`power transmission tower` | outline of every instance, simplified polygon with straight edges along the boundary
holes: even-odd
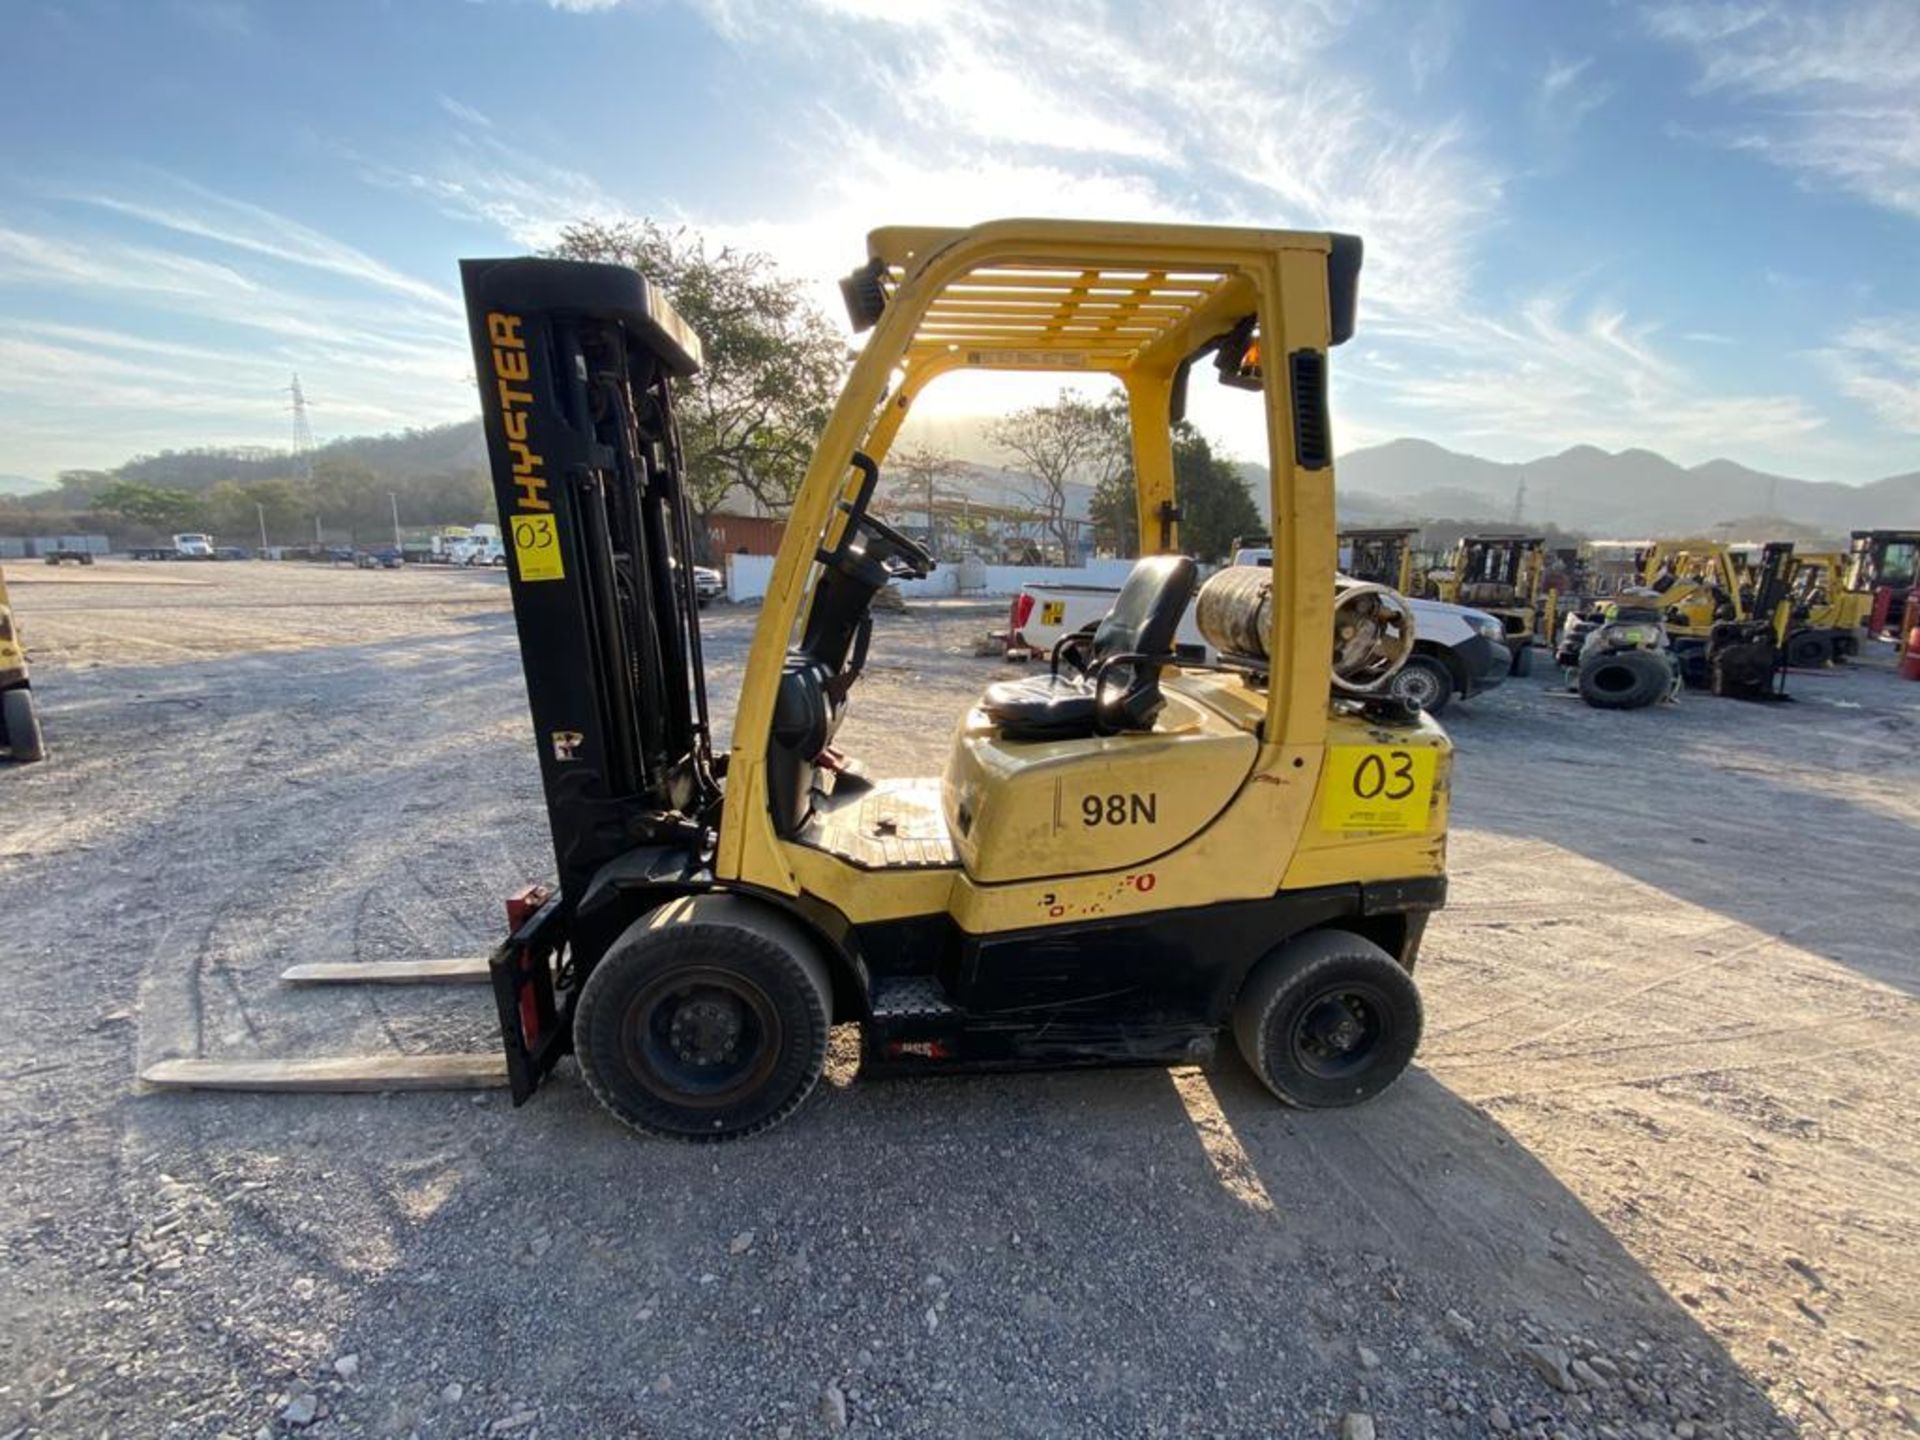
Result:
[[[314,442],[308,414],[308,402],[302,389],[298,374],[294,373],[286,393],[290,395],[290,409],[292,413],[293,461],[297,478],[304,481],[311,479]]]
[[[1518,482],[1511,512],[1511,523],[1516,526],[1523,523],[1525,516],[1525,504],[1527,489],[1526,481],[1523,476]]]

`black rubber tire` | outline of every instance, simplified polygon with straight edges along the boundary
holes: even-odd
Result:
[[[1533,670],[1533,650],[1530,643],[1515,649],[1510,664],[1510,678],[1529,678]]]
[[[617,1118],[642,1133],[697,1143],[718,1143],[760,1133],[782,1122],[806,1100],[823,1073],[831,1024],[833,987],[813,941],[795,922],[763,906],[734,896],[710,895],[671,902],[632,924],[590,973],[575,1009],[573,1034],[576,1056],[589,1089]],[[707,991],[737,986],[743,1032],[754,1041],[738,1083],[704,1097],[677,1078],[658,1030],[664,1006],[679,1001],[669,990],[679,976]]]
[[[0,740],[7,745],[12,760],[23,763],[39,762],[45,758],[44,739],[31,690],[23,686],[0,693]]]
[[[1301,1108],[1332,1108],[1360,1103],[1381,1093],[1404,1071],[1418,1047],[1423,1023],[1422,1004],[1412,977],[1392,956],[1369,940],[1344,931],[1323,930],[1290,939],[1260,963],[1244,985],[1233,1012],[1232,1027],[1239,1052],[1265,1085],[1283,1102]],[[1359,1055],[1320,1056],[1312,1050],[1311,1023],[1329,1005],[1340,1006],[1374,1032]]]
[[[1653,704],[1667,693],[1672,684],[1672,670],[1664,657],[1649,651],[1625,650],[1595,655],[1583,662],[1578,673],[1578,689],[1583,700],[1594,708],[1624,710],[1643,708]]]
[[[1454,692],[1454,678],[1445,663],[1432,656],[1417,653],[1412,655],[1387,683],[1386,692],[1393,697],[1411,703],[1433,717],[1439,715],[1451,700]]]
[[[1803,631],[1789,635],[1786,644],[1786,659],[1788,665],[1797,668],[1822,668],[1832,658],[1833,647],[1825,635],[1815,631]]]

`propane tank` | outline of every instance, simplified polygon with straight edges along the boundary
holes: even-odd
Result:
[[[1412,610],[1406,599],[1386,586],[1336,579],[1331,675],[1337,689],[1356,694],[1375,693],[1399,670],[1412,651],[1415,631]],[[1196,623],[1204,639],[1224,657],[1263,664],[1269,660],[1268,640],[1272,627],[1271,570],[1255,566],[1231,566],[1216,573],[1202,587],[1196,605]]]

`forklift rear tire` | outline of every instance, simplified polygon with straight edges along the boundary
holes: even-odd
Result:
[[[1423,1022],[1421,1001],[1411,976],[1390,954],[1364,937],[1328,929],[1291,939],[1260,963],[1243,987],[1233,1015],[1234,1036],[1243,1058],[1281,1101],[1300,1108],[1329,1108],[1356,1104],[1378,1095],[1402,1074],[1417,1049]]]
[[[596,965],[583,987],[574,1018],[574,1049],[588,1087],[616,1117],[640,1132],[698,1143],[715,1143],[756,1134],[782,1122],[807,1098],[823,1072],[831,1023],[832,983],[810,937],[788,918],[736,896],[711,895],[673,901],[635,922]]]
[[[8,747],[13,761],[25,763],[36,762],[44,758],[44,740],[31,690],[22,686],[0,693],[0,738]]]
[[[1803,631],[1789,636],[1787,642],[1787,663],[1794,668],[1819,668],[1827,664],[1832,657],[1833,651],[1827,637],[1819,633]]]

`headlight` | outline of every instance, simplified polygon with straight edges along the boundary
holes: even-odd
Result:
[[[1481,617],[1473,622],[1476,629],[1481,636],[1496,641],[1505,641],[1505,630],[1503,624],[1497,619],[1490,617]]]

